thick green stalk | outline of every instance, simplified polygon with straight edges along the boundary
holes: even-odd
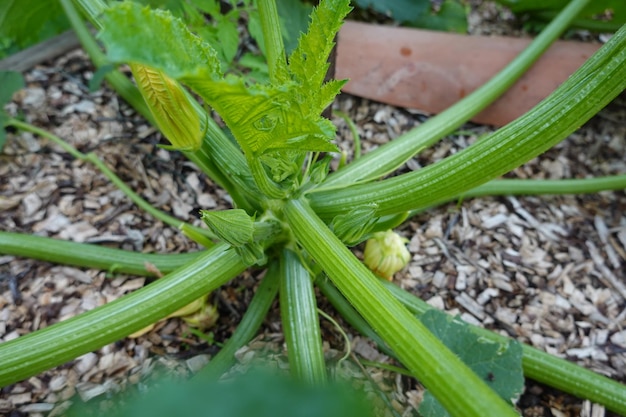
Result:
[[[316,192],[309,194],[312,207],[323,219],[328,219],[357,207],[374,203],[378,205],[378,214],[384,215],[431,206],[461,194],[507,172],[539,155],[565,138],[593,116],[626,88],[626,24],[595,54],[565,82],[545,100],[517,120],[489,135],[467,148],[441,161],[414,172],[373,183],[357,185],[341,190]]]
[[[453,131],[484,109],[507,90],[547,49],[569,25],[590,0],[573,0],[542,32],[525,50],[501,71],[482,86],[446,110],[416,128],[358,159],[341,170],[330,175],[320,189],[341,187],[350,185],[360,181],[376,179],[394,171],[413,156]]]
[[[356,330],[366,337],[367,337],[378,345],[378,349],[387,355],[395,358],[395,354],[391,351],[385,343],[371,327],[337,289],[326,277],[316,279],[315,283],[322,293],[344,319]]]
[[[442,344],[424,325],[407,310],[384,288],[380,282],[341,242],[303,200],[291,200],[285,206],[285,217],[298,241],[304,248],[325,271],[340,291],[397,355],[400,360],[434,395],[452,416],[476,417],[493,416],[505,417],[517,415],[511,406],[499,397],[455,355]]]
[[[265,45],[265,49],[269,72],[270,79],[273,83],[276,80],[278,69],[286,64],[286,58],[281,29],[281,24],[277,9],[275,0],[263,0],[256,3],[258,8],[263,36]]]
[[[525,376],[579,397],[588,399],[604,406],[608,409],[626,416],[626,386],[567,361],[527,345],[523,344],[523,366]],[[415,314],[420,315],[433,308],[422,300],[392,283],[385,282],[384,286],[404,305]],[[477,326],[469,325],[472,330],[480,336],[499,343],[505,343],[510,339],[506,337]]]
[[[153,254],[141,253],[99,246],[94,244],[80,243],[32,235],[0,231],[0,254],[17,256],[55,263],[103,270],[113,273],[126,274],[153,277],[159,274],[166,274],[197,259],[204,252],[193,252],[181,254]]]
[[[269,310],[277,294],[280,282],[279,278],[279,266],[278,262],[274,262],[270,266],[265,276],[258,287],[252,300],[246,310],[245,314],[235,330],[229,339],[220,350],[202,370],[197,375],[198,378],[217,379],[233,365],[235,361],[235,353],[255,336],[266,317]]]
[[[118,340],[153,323],[220,286],[242,272],[245,268],[236,253],[225,244],[219,244],[208,250],[196,260],[139,290],[98,308],[16,339],[0,344],[0,387],[22,380]]]
[[[297,379],[313,384],[326,382],[327,378],[320,331],[320,326],[312,281],[309,272],[302,264],[297,254],[287,248],[282,250],[280,264],[280,306],[284,337],[286,342],[291,374]]]
[[[79,151],[60,138],[46,131],[15,119],[10,119],[7,124],[22,130],[31,132],[52,141],[63,148],[67,152],[77,159],[93,163],[116,187],[117,187],[134,203],[140,208],[166,224],[178,229],[186,229],[201,237],[205,237],[199,243],[205,246],[211,246],[213,243],[208,239],[215,239],[216,237],[210,230],[201,228],[187,223],[155,208],[148,202],[131,189],[93,153],[85,154]],[[192,238],[195,236],[188,236]]]

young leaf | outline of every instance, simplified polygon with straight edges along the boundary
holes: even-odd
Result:
[[[317,116],[309,118],[304,117],[294,100],[293,84],[282,87],[260,85],[246,86],[240,78],[230,76],[221,81],[184,78],[186,82],[208,102],[221,116],[239,143],[248,158],[253,158],[272,150],[326,151],[333,152],[337,150],[336,146],[329,142],[334,136],[334,128],[330,122]]]
[[[358,244],[368,238],[371,229],[378,219],[375,215],[376,213],[376,204],[369,204],[354,209],[345,214],[339,215],[334,218],[331,227],[338,238],[348,246],[353,246]]]
[[[230,209],[232,210],[214,211],[201,210],[201,218],[214,233],[222,240],[233,246],[238,247],[253,241],[254,225],[254,221],[243,209]]]
[[[502,398],[508,401],[515,402],[523,391],[524,381],[522,366],[522,347],[517,341],[511,340],[505,344],[501,344],[482,338],[471,331],[466,323],[443,312],[435,310],[429,310],[420,317],[425,326],[452,351],[456,354]],[[419,414],[425,417],[443,417],[449,415],[437,400],[428,391],[419,407]]]
[[[297,85],[298,101],[302,107],[303,114],[307,116],[319,115],[338,93],[345,81],[333,81],[322,88],[329,66],[328,58],[335,44],[334,39],[345,17],[351,9],[347,0],[328,0],[320,2],[319,6],[315,8],[311,16],[311,21],[307,33],[300,37],[298,45],[289,58],[289,70]]]

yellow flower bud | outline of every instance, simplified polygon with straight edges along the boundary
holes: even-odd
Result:
[[[138,87],[160,130],[170,142],[174,149],[184,151],[197,150],[201,146],[203,134],[201,130],[200,116],[192,104],[189,97],[185,92],[182,86],[175,80],[170,78],[163,72],[143,65],[134,63],[129,65],[136,80]]]
[[[219,316],[216,307],[208,303],[209,294],[197,299],[167,316],[159,322],[169,319],[169,318],[180,317],[192,327],[196,327],[202,330],[209,328],[215,324]],[[138,331],[128,336],[130,338],[137,338],[151,331],[156,325],[155,323],[145,327]]]
[[[182,317],[185,322],[192,327],[204,330],[211,327],[215,325],[219,316],[216,306],[209,304],[205,304],[202,309],[198,310],[196,313]]]
[[[367,241],[364,254],[364,263],[377,275],[390,281],[394,274],[404,268],[410,260],[411,256],[405,245],[408,243],[408,239],[402,237],[391,230],[383,232],[377,232]]]

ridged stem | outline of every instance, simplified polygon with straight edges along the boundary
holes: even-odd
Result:
[[[215,356],[211,358],[210,362],[197,374],[196,378],[211,379],[217,379],[235,363],[235,353],[255,336],[266,317],[269,310],[277,294],[280,283],[279,270],[278,262],[274,262],[270,266],[265,276],[258,287],[252,300],[248,306],[244,315],[237,327],[229,339]]]
[[[37,331],[0,344],[0,387],[14,383],[61,364],[120,339],[153,323],[215,289],[242,272],[245,268],[236,253],[225,244],[219,244],[210,249],[191,263],[132,293],[95,309]]]
[[[357,207],[374,203],[378,205],[378,214],[385,215],[431,206],[466,192],[521,165],[544,152],[565,138],[599,111],[626,88],[626,24],[578,70],[546,99],[523,116],[465,149],[439,162],[416,171],[373,183],[352,186],[344,189],[308,193],[313,208],[323,219],[328,219]]]
[[[382,177],[398,168],[413,156],[453,131],[487,107],[515,83],[565,30],[572,21],[589,2],[589,0],[573,0],[559,14],[533,41],[530,45],[502,70],[482,86],[455,104],[416,128],[356,160],[341,170],[330,175],[320,189],[331,188],[350,185],[360,181]]]
[[[110,273],[117,273],[153,277],[160,273],[166,274],[195,260],[202,255],[202,252],[193,252],[181,254],[151,254],[134,252],[100,246],[93,244],[81,243],[25,234],[0,231],[0,254],[17,256],[60,264],[104,270]]]
[[[297,241],[323,269],[339,290],[396,354],[400,361],[426,386],[453,417],[517,416],[512,407],[503,400],[493,391],[454,354],[448,349],[416,318],[405,308],[385,289],[377,278],[352,254],[303,200],[291,200],[285,206],[285,216]]]
[[[287,350],[291,374],[298,379],[313,384],[323,383],[327,380],[318,313],[311,276],[309,272],[301,262],[297,254],[289,249],[283,249],[280,261],[280,306],[283,329]]]
[[[276,81],[278,67],[286,63],[285,51],[281,29],[281,24],[277,9],[275,0],[263,0],[256,3],[258,8],[263,36],[265,45],[265,49],[269,72],[270,80]]]

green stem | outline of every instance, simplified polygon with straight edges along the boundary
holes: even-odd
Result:
[[[258,194],[255,194],[254,198],[250,198],[250,194],[246,196],[246,190],[251,190],[253,187],[244,188],[237,185],[238,180],[228,176],[227,171],[222,171],[216,163],[211,155],[211,151],[210,142],[207,138],[207,136],[216,132],[207,133],[203,141],[200,149],[196,151],[187,151],[183,152],[186,158],[196,165],[200,169],[219,186],[228,192],[231,197],[236,208],[240,208],[245,210],[250,214],[255,212],[254,204],[249,201],[256,201]],[[243,179],[241,175],[238,179]]]
[[[341,170],[330,175],[320,189],[351,185],[357,182],[378,178],[392,172],[413,156],[455,130],[489,105],[509,88],[545,51],[561,34],[590,0],[573,0],[537,37],[526,49],[501,71],[482,86],[446,110],[416,128],[371,152]]]
[[[378,215],[384,215],[426,207],[448,200],[507,172],[544,152],[566,137],[600,110],[626,88],[626,24],[577,71],[545,100],[517,120],[489,135],[464,150],[420,170],[381,181],[376,183],[357,185],[338,191],[311,192],[311,206],[321,217],[328,219],[359,206],[374,203],[378,205]]]
[[[364,336],[368,338],[378,345],[379,350],[389,356],[395,358],[395,355],[380,337],[345,298],[341,294],[333,284],[325,277],[316,279],[315,284],[326,298],[343,318],[349,324],[356,330]]]
[[[340,291],[397,355],[400,360],[433,394],[452,416],[481,417],[491,415],[503,417],[517,415],[510,405],[500,398],[455,355],[442,344],[423,324],[403,307],[382,285],[379,280],[354,256],[316,215],[304,200],[291,200],[285,206],[285,217],[298,241],[304,248],[325,271]]]
[[[0,387],[14,383],[66,362],[86,353],[116,341],[155,322],[225,283],[243,271],[245,267],[234,251],[224,244],[219,244],[208,250],[204,254],[188,265],[175,271],[139,290],[107,304],[72,318],[10,341],[0,344]]]
[[[584,194],[595,193],[603,191],[626,189],[626,175],[617,175],[600,177],[579,179],[545,180],[523,179],[503,179],[493,180],[477,187],[461,195],[455,196],[445,201],[457,201],[469,198],[488,196],[527,195],[551,195]],[[411,210],[405,218],[409,218],[426,211],[438,205]]]
[[[194,232],[186,234],[192,239],[197,240],[196,236],[204,237],[199,243],[205,246],[209,246],[213,243],[208,239],[215,239],[216,237],[211,231],[192,225],[165,213],[157,209],[130,188],[93,153],[85,154],[79,151],[60,138],[46,131],[15,119],[10,119],[7,124],[22,130],[28,131],[50,140],[61,147],[67,152],[77,159],[93,163],[117,188],[118,188],[134,203],[140,208],[150,214],[157,219],[175,228],[188,230]]]
[[[333,114],[343,119],[347,125],[351,133],[353,139],[354,145],[354,149],[353,160],[358,160],[361,156],[361,139],[356,125],[352,119],[344,112],[339,110],[333,110]]]
[[[383,369],[392,372],[410,377],[414,376],[410,372],[403,368],[379,362],[371,361],[363,359],[359,359],[359,361],[362,365],[367,366]]]
[[[286,61],[285,50],[281,30],[281,26],[275,0],[263,0],[256,3],[258,8],[265,47],[270,79],[273,82],[277,81],[278,71],[280,68],[285,66]]]
[[[279,266],[277,262],[273,262],[270,266],[265,276],[258,287],[253,298],[248,307],[241,321],[229,339],[222,348],[211,360],[197,375],[198,378],[217,379],[233,365],[235,361],[235,353],[252,339],[258,331],[266,316],[277,294],[279,285]]]
[[[87,18],[97,29],[101,29],[101,25],[98,18],[108,7],[106,3],[102,0],[73,0],[73,2],[82,12]]]
[[[596,193],[601,191],[626,189],[626,174],[619,175],[579,179],[543,180],[521,179],[506,179],[494,180],[479,186],[463,194],[460,198],[466,198],[493,195],[530,195],[551,194],[555,195],[568,194],[579,194]]]
[[[626,386],[567,361],[527,345],[523,344],[523,366],[525,376],[568,393],[582,398],[586,398],[607,408],[619,414],[626,415]],[[385,282],[384,286],[404,305],[414,314],[420,315],[433,308],[422,300],[392,283]],[[480,327],[469,325],[472,330],[480,336],[499,343],[507,343],[508,338]]]
[[[289,361],[291,373],[297,379],[313,384],[325,383],[327,379],[320,330],[319,320],[313,286],[309,272],[301,262],[297,254],[287,248],[282,250],[280,264],[280,306],[283,329]]]
[[[0,231],[0,254],[24,257],[61,264],[104,270],[109,272],[152,277],[160,273],[166,274],[198,258],[203,252],[193,252],[181,254],[148,254],[104,247],[92,244],[79,243],[50,238],[24,234]]]

